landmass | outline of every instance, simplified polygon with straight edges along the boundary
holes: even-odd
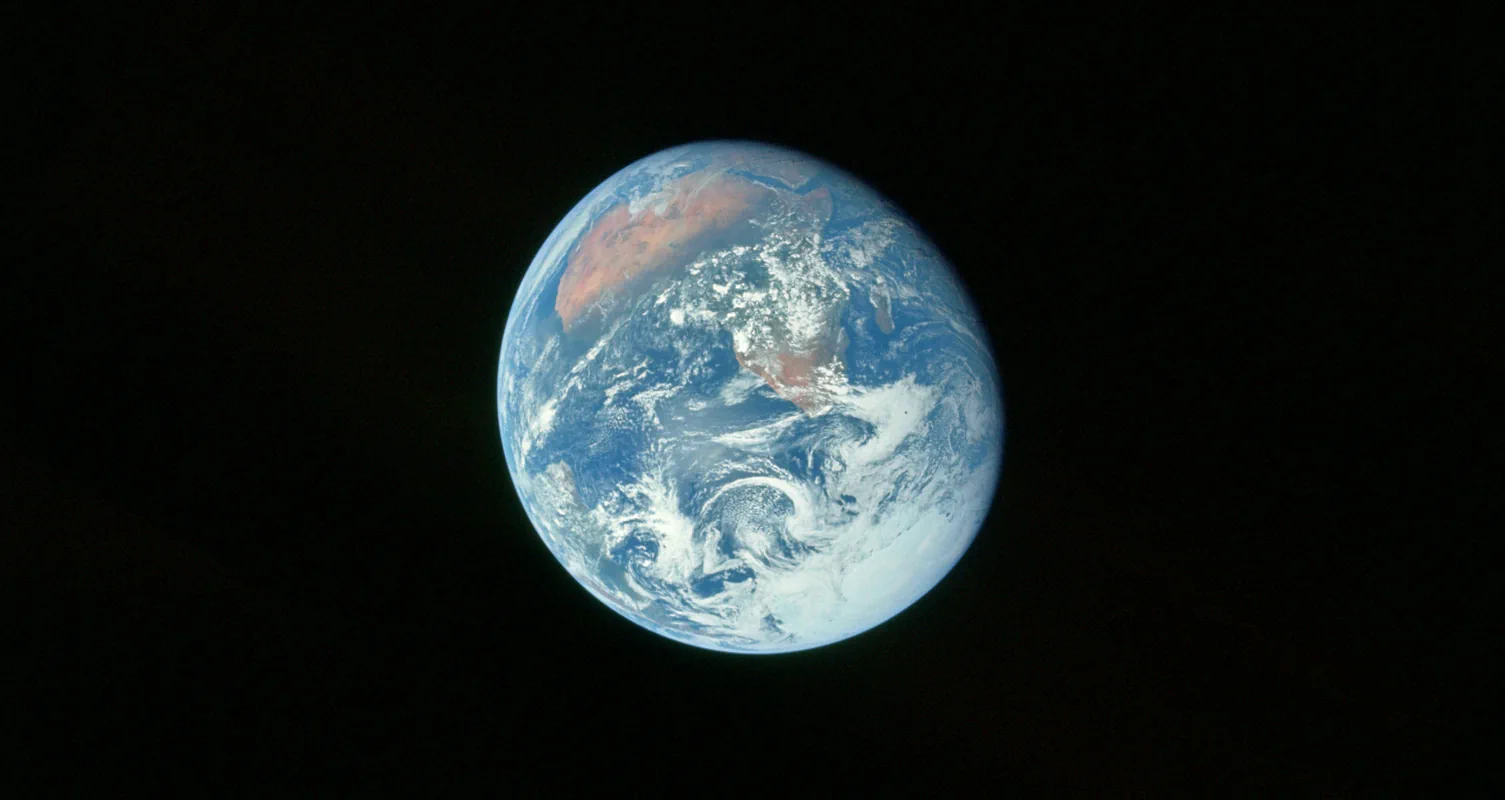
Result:
[[[887,290],[881,285],[876,285],[870,293],[870,299],[874,309],[874,315],[877,325],[884,334],[889,334],[893,332],[894,328],[890,299]]]
[[[629,203],[620,203],[604,213],[572,249],[558,287],[555,306],[566,332],[576,332],[590,319],[611,316],[615,298],[628,296],[636,289],[689,263],[706,250],[754,240],[761,234],[754,222],[777,209],[819,230],[832,215],[832,197],[826,186],[802,194],[773,188],[728,173],[706,176],[694,173],[680,178],[655,195],[644,199],[635,213]],[[846,337],[839,324],[840,305],[834,301],[818,310],[818,333],[797,335],[781,320],[756,341],[738,340],[733,349],[740,364],[763,378],[774,391],[807,411],[817,410],[829,400],[829,387],[843,378]],[[793,167],[775,176],[784,182],[805,180]]]
[[[844,380],[844,361],[842,356],[848,344],[844,331],[837,327],[834,334],[829,334],[796,349],[757,346],[733,348],[739,364],[761,377],[779,396],[792,402],[806,412],[814,412],[828,405],[831,399],[831,390]]]
[[[559,285],[555,306],[568,333],[600,301],[626,289],[636,281],[688,262],[706,246],[712,235],[745,220],[750,210],[766,202],[774,190],[733,176],[721,175],[704,182],[705,177],[685,176],[659,194],[662,202],[632,214],[628,204],[622,202],[603,215],[574,247]]]
[[[726,157],[723,162],[728,166],[745,169],[755,172],[759,175],[777,180],[792,189],[797,189],[808,182],[812,176],[806,168],[808,164],[786,155],[757,154],[751,155],[739,152]]]

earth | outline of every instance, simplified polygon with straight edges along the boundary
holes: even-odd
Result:
[[[656,153],[627,167],[596,187],[565,216],[533,259],[513,302],[501,346],[497,398],[501,438],[518,495],[543,542],[574,579],[606,605],[650,631],[690,645],[731,652],[788,652],[840,641],[887,621],[933,588],[963,556],[989,510],[1002,460],[1004,420],[999,379],[976,308],[940,252],[899,209],[851,175],[802,153],[752,142],[701,142]]]

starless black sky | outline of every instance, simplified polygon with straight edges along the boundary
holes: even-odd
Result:
[[[966,773],[1003,788],[1094,793],[1306,790],[1349,796],[1454,782],[1481,795],[1499,791],[1498,586],[1475,571],[1493,531],[1478,518],[1498,506],[1478,389],[1493,368],[1477,236],[1500,220],[1482,176],[1498,142],[1481,132],[1490,58],[1422,26],[1383,40],[1372,25],[1322,12],[1275,22],[1053,25],[1006,16],[904,16],[873,26],[745,9],[673,20],[668,12],[381,12],[296,18],[179,4],[163,11],[14,10],[3,37],[17,91],[7,113],[26,141],[7,155],[11,274],[3,284],[7,384],[0,452],[0,561],[6,594],[8,768],[18,781],[100,782],[209,772],[214,787],[368,787],[412,779],[434,792],[542,780],[562,789],[649,772],[665,791],[710,779],[769,790],[831,768],[862,784]],[[936,590],[891,622],[845,643],[784,657],[733,657],[683,647],[631,626],[578,588],[529,529],[507,476],[494,415],[495,361],[511,297],[535,249],[580,196],[623,165],[664,147],[701,138],[758,138],[805,150],[863,176],[916,217],[959,268],[983,309],[1004,380],[1009,429],[1004,477],[993,512],[967,556]]]

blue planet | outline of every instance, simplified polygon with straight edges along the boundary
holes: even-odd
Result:
[[[716,140],[677,147],[643,158],[602,182],[564,217],[535,256],[511,304],[499,361],[497,399],[501,438],[512,480],[536,531],[563,568],[601,602],[650,631],[693,646],[728,652],[773,653],[809,649],[852,637],[895,616],[937,585],[968,549],[990,507],[1001,467],[1005,423],[1000,380],[977,310],[939,249],[898,208],[853,176],[806,154],[761,143]]]

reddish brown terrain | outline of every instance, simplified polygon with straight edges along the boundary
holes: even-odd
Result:
[[[814,218],[819,226],[823,226],[831,217],[833,209],[831,195],[828,188],[823,186],[807,193],[799,198],[800,202],[808,214]]]
[[[770,188],[730,174],[706,178],[702,173],[682,177],[660,194],[661,201],[632,214],[627,204],[619,204],[601,217],[573,248],[560,281],[555,304],[566,332],[573,332],[591,315],[608,313],[605,303],[645,280],[686,264],[708,246],[724,246],[728,230],[763,213],[776,199],[818,228],[832,216],[832,198],[825,186],[802,195]],[[826,366],[826,376],[839,376],[844,367],[841,356],[847,344],[835,319],[841,309],[833,307],[826,334],[811,342],[776,341],[772,344],[736,350],[738,362],[764,379],[778,393],[808,412],[826,404],[818,369]],[[773,176],[789,182],[803,182],[807,178],[791,168]]]
[[[824,377],[828,382],[841,375],[844,369],[842,355],[848,343],[839,325],[840,305],[833,304],[823,310],[826,319],[823,333],[813,341],[792,342],[778,335],[771,344],[737,347],[734,352],[740,364],[761,377],[778,394],[806,411],[814,411],[829,402],[818,367],[826,367]],[[824,226],[832,214],[832,198],[827,187],[821,187],[804,195],[786,196],[795,209],[817,229]]]
[[[568,332],[578,319],[604,296],[624,289],[633,280],[679,264],[701,249],[709,235],[725,229],[744,218],[752,208],[764,203],[773,190],[735,177],[719,176],[697,189],[693,185],[704,179],[693,175],[682,179],[666,194],[681,190],[666,205],[662,215],[650,207],[633,216],[626,204],[620,204],[601,218],[574,248],[560,282],[555,306]]]
[[[794,403],[804,411],[813,411],[825,406],[829,400],[825,387],[820,382],[816,367],[827,366],[832,377],[842,374],[844,366],[840,353],[845,350],[846,340],[838,334],[802,352],[737,350],[736,354],[739,364],[758,375],[780,396]]]

